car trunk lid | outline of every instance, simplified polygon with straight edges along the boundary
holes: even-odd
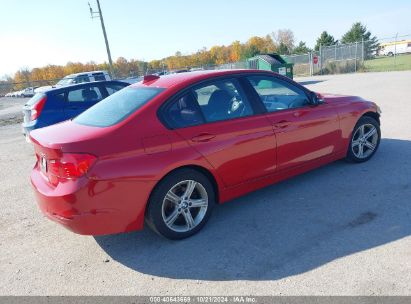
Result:
[[[34,130],[30,133],[30,139],[37,145],[49,149],[60,150],[64,152],[69,152],[73,149],[80,151],[92,149],[93,151],[93,141],[99,137],[104,132],[104,128],[94,127],[77,124],[69,120],[67,121],[43,128]]]

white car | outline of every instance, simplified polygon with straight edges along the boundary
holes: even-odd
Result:
[[[143,81],[144,77],[142,76],[138,76],[134,77],[130,77],[123,79],[121,79],[121,81],[129,83],[129,84],[133,84],[138,82]]]
[[[25,89],[22,92],[22,97],[33,97],[35,95],[35,91],[33,87],[29,87]]]
[[[77,84],[86,82],[101,81],[107,81],[111,80],[111,79],[107,71],[94,71],[90,72],[85,72],[81,73],[73,74],[66,76],[57,83],[56,86],[64,86],[72,84]]]
[[[86,82],[103,81],[107,81],[111,80],[111,78],[107,71],[92,71],[90,72],[85,72],[68,75],[66,76],[58,82],[53,86],[46,86],[40,87],[35,90],[35,94],[36,93],[44,92],[52,88],[60,86],[65,86],[73,84],[78,84]]]
[[[24,90],[19,90],[21,91],[16,92],[16,97],[21,97],[19,98],[24,97],[23,93],[24,95]]]

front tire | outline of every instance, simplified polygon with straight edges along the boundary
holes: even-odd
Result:
[[[155,188],[149,200],[146,215],[146,221],[153,230],[164,237],[175,240],[190,237],[202,229],[210,216],[216,200],[214,189],[209,179],[203,174],[196,170],[187,168],[176,171],[165,177]]]
[[[379,146],[381,137],[380,125],[376,120],[370,117],[365,116],[360,118],[353,130],[348,150],[346,159],[353,162],[359,163],[367,161],[372,158]]]

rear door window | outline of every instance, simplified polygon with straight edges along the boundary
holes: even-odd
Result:
[[[74,103],[94,103],[99,101],[103,99],[103,95],[99,87],[97,86],[91,86],[83,88],[70,90],[68,92],[67,98],[67,102]]]
[[[159,94],[165,89],[161,88],[131,87],[127,87],[106,98],[76,117],[73,121],[79,124],[100,127],[106,127],[114,125],[122,121],[132,114]]]
[[[198,87],[194,91],[194,95],[197,99],[198,103],[207,122],[212,122],[232,119],[242,117],[253,115],[253,109],[241,87],[237,80],[233,79],[231,80],[225,80],[217,81]]]
[[[167,125],[172,128],[175,129],[193,126],[198,125],[204,123],[204,120],[200,108],[197,103],[191,92],[189,92],[180,97],[169,105],[165,109],[163,118],[165,119]]]

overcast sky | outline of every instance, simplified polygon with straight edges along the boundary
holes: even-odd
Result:
[[[362,21],[376,35],[380,38],[399,35],[411,34],[411,0],[381,1],[360,1],[356,0],[334,1],[323,1],[227,0],[145,0],[100,0],[105,21],[113,59],[120,56],[144,60],[160,59],[180,51],[184,54],[194,52],[203,47],[209,48],[215,45],[229,44],[235,40],[245,41],[253,35],[266,35],[278,29],[289,28],[294,32],[297,42],[301,40],[306,42],[312,48],[316,39],[323,30],[328,30],[337,40],[356,21]],[[98,19],[91,20],[86,0],[0,0],[0,77],[5,74],[12,74],[17,70],[24,67],[32,68],[49,64],[66,64],[68,60],[84,62],[91,61],[100,62],[107,61],[106,52],[100,24]],[[94,8],[96,0],[89,0]]]

